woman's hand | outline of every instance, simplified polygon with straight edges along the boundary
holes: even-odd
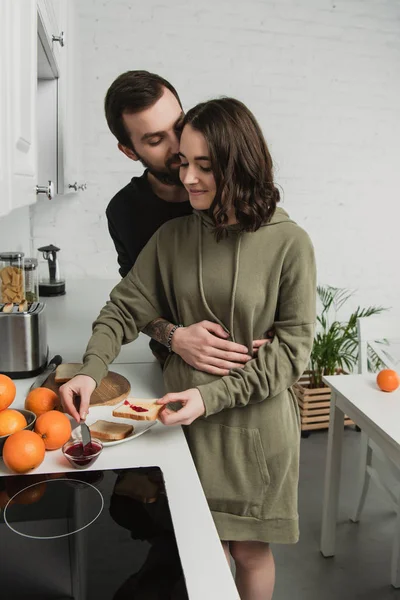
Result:
[[[198,389],[193,388],[179,393],[167,393],[164,397],[157,400],[157,404],[161,404],[165,405],[172,402],[179,402],[182,404],[182,408],[176,412],[166,407],[160,411],[159,416],[160,421],[165,425],[189,425],[196,419],[205,413],[205,406],[201,395]]]
[[[85,420],[89,409],[90,398],[96,387],[96,382],[92,377],[85,375],[77,375],[59,388],[59,391],[63,408],[65,412],[69,414],[78,422]],[[79,411],[77,409],[74,403],[76,397],[80,398]]]
[[[263,339],[253,341],[253,357],[257,356],[259,348],[263,345],[272,343],[272,342],[274,338],[274,330],[272,329],[267,331],[264,335],[267,336]]]

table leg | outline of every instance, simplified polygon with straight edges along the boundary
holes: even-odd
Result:
[[[326,557],[333,556],[335,552],[335,539],[340,483],[340,479],[342,452],[342,445],[344,425],[344,414],[336,405],[336,394],[332,389],[331,399],[329,431],[324,490],[323,511],[322,516],[321,549],[322,554]]]
[[[400,588],[400,507],[400,498],[398,499],[397,508],[396,522],[395,527],[393,545],[392,549],[391,566],[391,583],[394,588]]]

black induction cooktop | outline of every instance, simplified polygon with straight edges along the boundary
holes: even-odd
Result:
[[[13,476],[0,478],[0,598],[6,600],[187,600],[188,596],[174,533],[163,476],[159,467],[131,469],[59,473],[48,475]]]

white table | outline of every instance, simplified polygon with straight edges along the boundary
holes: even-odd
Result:
[[[400,388],[393,393],[386,393],[379,390],[376,384],[376,375],[345,375],[323,377],[324,382],[332,389],[330,419],[322,517],[321,552],[326,558],[335,555],[335,547],[336,527],[340,486],[340,480],[342,453],[342,443],[344,427],[344,414],[348,415],[382,450],[386,455],[396,463],[400,465]]]

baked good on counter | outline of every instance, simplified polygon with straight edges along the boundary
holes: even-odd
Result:
[[[115,408],[112,413],[114,417],[129,418],[136,420],[154,421],[158,419],[160,411],[163,407],[163,405],[158,405],[155,400],[145,400],[133,398],[127,398],[124,402]]]
[[[97,420],[96,422],[89,426],[90,431],[92,436],[101,440],[107,441],[111,441],[120,440],[125,438],[132,434],[134,430],[133,426],[131,425],[103,420]]]
[[[63,363],[58,366],[55,372],[55,382],[60,384],[65,383],[74,377],[79,371],[82,367],[82,363]]]

